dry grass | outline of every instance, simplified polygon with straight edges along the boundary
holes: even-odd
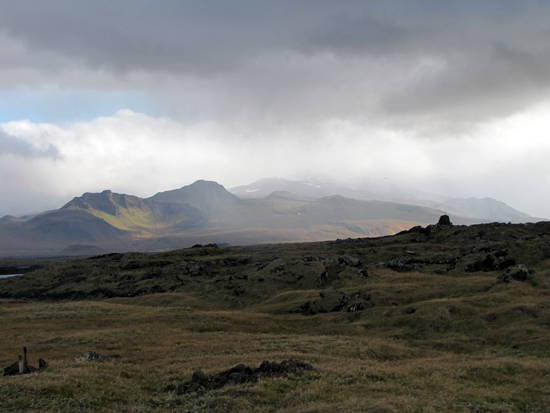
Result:
[[[30,348],[30,362],[36,364],[39,356],[50,362],[49,369],[28,376],[0,378],[0,411],[115,411],[138,412],[161,411],[226,412],[256,411],[261,412],[428,412],[433,411],[482,412],[548,411],[550,366],[547,358],[501,356],[496,347],[489,346],[473,355],[450,352],[424,341],[422,346],[410,341],[387,338],[380,334],[349,334],[358,323],[350,323],[343,312],[312,317],[241,312],[197,311],[184,307],[150,306],[123,304],[114,300],[97,302],[25,303],[3,302],[0,311],[2,330],[0,341],[0,362],[7,366],[14,361],[24,345]],[[314,365],[314,371],[278,378],[263,378],[258,383],[233,386],[200,394],[177,395],[176,386],[189,379],[195,369],[213,373],[241,363],[256,367],[264,360],[280,361],[289,358],[301,360]],[[71,360],[89,349],[117,358],[105,363],[76,363]]]
[[[27,345],[31,364],[37,364],[39,356],[51,363],[49,369],[22,377],[0,377],[0,411],[230,412],[550,412],[550,245],[544,231],[550,232],[550,224],[526,226],[486,226],[431,228],[429,237],[417,232],[370,240],[178,250],[156,255],[134,253],[50,265],[32,275],[0,281],[1,296],[30,298],[39,293],[42,300],[81,297],[86,301],[32,302],[0,300],[0,368],[12,364]],[[201,393],[179,394],[177,388],[198,369],[210,374],[243,363],[256,368],[263,360],[278,361],[291,358],[313,364],[314,370],[282,377],[263,377],[258,383],[238,385]],[[358,312],[338,312],[309,316],[299,315],[302,304],[319,299],[320,289],[331,288],[347,293],[351,301],[360,298],[366,309]],[[527,279],[497,282],[505,270],[466,272],[465,267],[490,255],[497,261],[504,255],[533,270]],[[114,358],[106,363],[76,363],[71,360],[90,349]],[[421,257],[408,272],[396,272],[378,263]],[[346,256],[360,259],[369,277],[358,274],[356,266],[339,264]],[[100,287],[107,289],[117,298],[82,293]],[[319,284],[320,276],[326,268],[332,280]],[[206,271],[194,272],[200,263]],[[285,271],[276,271],[284,261]]]

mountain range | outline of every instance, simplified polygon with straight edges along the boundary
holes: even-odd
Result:
[[[394,202],[428,207],[452,214],[476,218],[492,222],[506,222],[521,223],[546,220],[542,218],[536,218],[516,210],[502,202],[489,198],[451,198],[439,195],[426,193],[418,195],[393,188],[385,187],[368,183],[367,189],[352,188],[342,183],[336,181],[311,177],[305,180],[294,181],[278,178],[265,178],[248,185],[239,186],[228,190],[241,198],[263,198],[276,191],[286,191],[312,199],[317,199],[327,196],[337,195],[362,200],[376,200]]]
[[[148,199],[106,190],[100,193],[86,193],[73,199],[61,208],[29,217],[6,216],[0,219],[0,256],[9,256],[71,254],[90,255],[98,251],[163,251],[186,247],[201,243],[215,243],[219,245],[245,245],[269,243],[314,241],[390,235],[417,225],[425,225],[435,222],[443,212],[447,212],[454,224],[468,224],[496,221],[527,222],[540,220],[517,211],[503,203],[489,198],[451,199],[441,202],[432,200],[402,199],[398,196],[350,188],[336,182],[319,180],[293,181],[271,178],[227,190],[216,182],[200,180],[182,188],[158,193]]]

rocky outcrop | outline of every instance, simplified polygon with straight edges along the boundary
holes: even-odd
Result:
[[[320,292],[320,299],[313,302],[307,302],[300,306],[298,312],[304,315],[315,315],[321,313],[325,313],[342,311],[349,312],[355,312],[362,311],[375,306],[396,306],[401,304],[394,297],[382,291],[376,290],[372,290],[368,292],[357,292],[349,294],[332,289],[327,289]]]
[[[524,282],[529,280],[530,276],[536,272],[523,266],[518,266],[512,272],[512,268],[508,268],[506,273],[501,275],[497,278],[496,283],[504,283],[508,284],[515,280],[516,281]]]
[[[452,224],[450,220],[450,218],[447,214],[443,214],[445,215],[440,216],[438,223],[438,225],[442,226],[444,225],[448,226],[452,226]]]
[[[285,271],[286,267],[286,263],[285,262],[281,262],[273,267],[270,271],[270,273],[275,274],[280,272]]]
[[[216,244],[214,243],[210,243],[205,245],[200,244],[196,244],[191,247],[192,248],[218,248],[220,247]]]
[[[361,311],[366,309],[365,305],[360,301],[355,301],[347,308],[347,312],[354,312]]]
[[[312,370],[312,366],[308,364],[292,360],[283,360],[281,363],[265,361],[264,360],[258,368],[251,368],[241,363],[232,368],[214,374],[208,375],[199,370],[194,372],[191,380],[184,383],[176,388],[177,393],[181,394],[185,393],[219,389],[226,385],[237,385],[243,383],[256,382],[261,377],[268,377],[279,376],[290,373],[295,373],[307,370]]]
[[[348,255],[341,255],[343,256],[339,256],[337,260],[339,264],[343,266],[348,266],[359,267],[363,264],[362,263],[359,259]]]
[[[448,265],[450,269],[454,269],[457,263],[460,259],[460,257],[447,259],[425,259],[418,257],[408,257],[404,258],[399,258],[381,262],[378,263],[377,266],[383,268],[388,268],[394,271],[402,273],[417,271],[421,270],[415,264],[428,265],[426,266],[435,265]],[[406,252],[410,255],[410,250]]]
[[[326,313],[340,311],[344,310],[349,301],[347,294],[333,289],[327,289],[320,292],[320,300],[317,300],[312,303],[310,302],[303,304],[300,308],[301,312],[306,315],[314,315],[320,313]]]
[[[515,259],[503,257],[504,256],[498,257],[495,261],[495,256],[487,255],[484,260],[476,260],[472,263],[465,265],[464,271],[469,272],[485,271],[486,272],[506,269],[516,265]]]

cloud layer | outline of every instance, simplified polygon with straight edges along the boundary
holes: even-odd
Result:
[[[443,2],[433,0],[381,1],[162,1],[131,0],[82,2],[64,0],[0,2],[0,117],[0,189],[3,194],[0,213],[40,210],[42,206],[53,206],[83,192],[110,189],[144,196],[190,183],[196,179],[213,179],[229,187],[267,176],[328,175],[356,183],[386,178],[402,187],[455,196],[492,196],[528,213],[550,217],[549,201],[541,192],[549,190],[550,170],[543,161],[549,153],[544,134],[550,99],[550,3],[541,1],[479,1]]]
[[[461,2],[409,1],[396,2],[366,1],[271,2],[253,1],[219,2],[167,1],[160,4],[151,1],[83,2],[60,1],[23,2],[2,2],[0,50],[0,84],[4,87],[56,87],[73,89],[140,91],[151,94],[151,99],[167,102],[167,115],[174,117],[199,116],[237,118],[244,121],[309,122],[330,117],[382,122],[446,133],[499,116],[506,116],[547,98],[550,88],[550,31],[547,24],[550,13],[550,4],[538,1],[465,1]]]
[[[370,184],[392,186],[413,194],[421,192],[464,197],[493,197],[532,214],[545,216],[549,199],[546,190],[550,185],[550,170],[547,165],[550,149],[546,134],[550,127],[550,118],[543,116],[549,107],[540,107],[537,112],[512,117],[503,122],[488,125],[472,136],[434,141],[391,131],[371,130],[365,140],[365,129],[350,122],[329,122],[318,129],[315,141],[306,135],[272,136],[254,142],[220,129],[215,123],[206,122],[187,125],[169,118],[156,118],[122,109],[111,117],[98,118],[90,122],[74,124],[67,128],[46,124],[35,124],[28,121],[16,121],[1,125],[0,137],[6,136],[19,144],[0,154],[0,188],[11,187],[14,197],[3,197],[2,206],[10,211],[31,212],[34,205],[27,198],[39,191],[44,198],[63,203],[84,192],[99,192],[105,189],[147,197],[159,191],[178,188],[200,179],[216,180],[228,188],[268,176],[298,178],[313,174],[333,177],[361,187]],[[55,148],[55,156],[50,155],[50,149],[41,152],[38,147]]]

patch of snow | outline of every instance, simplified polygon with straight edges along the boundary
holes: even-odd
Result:
[[[251,193],[254,192],[259,191],[259,189],[247,189],[246,191],[247,193]]]

